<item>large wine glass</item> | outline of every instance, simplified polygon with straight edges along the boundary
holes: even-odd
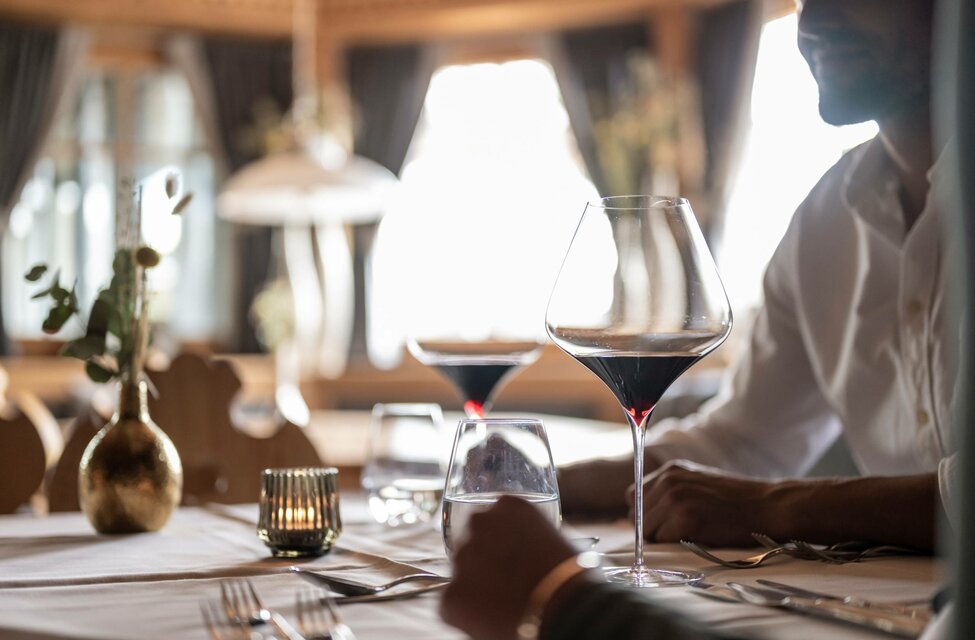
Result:
[[[648,568],[644,562],[643,509],[643,454],[647,425],[654,407],[672,382],[725,339],[731,329],[732,318],[726,293],[687,199],[649,196],[617,196],[588,203],[566,255],[550,299],[546,317],[546,329],[554,342],[603,381],[620,402],[633,433],[635,494],[635,560],[632,566],[607,569],[608,579],[636,587],[652,587],[689,583],[703,577],[697,572]]]

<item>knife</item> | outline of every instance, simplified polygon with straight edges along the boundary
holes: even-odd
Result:
[[[921,608],[917,608],[895,603],[880,603],[853,596],[838,596],[830,594],[812,591],[764,579],[757,579],[758,583],[789,594],[805,598],[835,601],[855,607],[885,611],[908,617],[923,619],[927,622],[930,618],[930,612]]]
[[[923,631],[926,625],[925,620],[889,612],[849,605],[838,601],[808,598],[787,594],[780,591],[749,586],[733,582],[726,585],[741,596],[743,601],[753,604],[783,608],[822,618],[837,620],[881,631],[904,638],[917,638]]]

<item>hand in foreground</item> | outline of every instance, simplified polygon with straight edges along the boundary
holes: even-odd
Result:
[[[575,553],[571,544],[529,503],[513,497],[503,497],[490,510],[472,516],[469,522],[469,539],[457,551],[453,559],[453,578],[443,595],[440,612],[445,622],[462,630],[477,640],[509,640],[515,636],[532,591],[548,572]]]
[[[781,531],[782,512],[776,519],[775,497],[777,484],[733,476],[711,468],[684,461],[669,462],[644,478],[644,533],[648,540],[658,542],[677,542],[683,539],[712,545],[731,546],[755,546],[751,532],[765,533],[775,538]]]
[[[634,478],[632,457],[615,459],[598,459],[558,468],[558,478],[563,512],[567,517],[586,519],[623,517],[627,510],[627,490],[632,487]]]

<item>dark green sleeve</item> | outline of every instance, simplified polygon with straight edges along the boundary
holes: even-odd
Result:
[[[543,622],[539,640],[732,640],[733,636],[721,634],[711,630],[679,613],[651,601],[644,596],[622,586],[603,583],[586,585],[575,590],[559,607],[552,619]]]

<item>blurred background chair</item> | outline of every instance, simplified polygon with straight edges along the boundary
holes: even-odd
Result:
[[[57,421],[37,397],[27,392],[19,392],[8,397],[7,390],[7,373],[0,367],[0,514],[11,513],[28,504],[36,511],[44,511],[43,503],[31,500],[42,492],[48,472],[53,470],[64,445]]]

